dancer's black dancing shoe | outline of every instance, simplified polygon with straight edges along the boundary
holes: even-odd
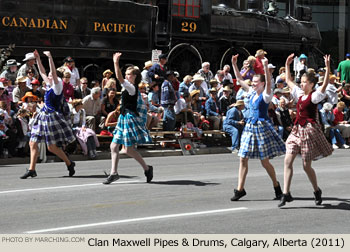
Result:
[[[147,183],[150,183],[152,181],[153,177],[153,166],[148,166],[149,169],[146,171],[144,173],[147,179]]]
[[[292,202],[294,200],[290,193],[290,192],[286,194],[282,194],[282,197],[280,203],[279,202],[278,207],[281,207],[285,205],[287,201],[288,202]]]
[[[67,167],[67,168],[69,172],[69,177],[72,177],[75,173],[74,166],[75,168],[75,162],[73,161],[70,162],[72,163],[68,166]]]
[[[280,185],[278,181],[278,186],[274,187],[275,195],[274,201],[275,200],[280,200],[282,197],[282,193],[283,195]]]
[[[31,177],[33,178],[37,176],[37,174],[35,170],[29,170],[27,169],[25,173],[25,174],[20,177],[22,179],[28,179],[26,178]]]
[[[321,198],[322,192],[320,188],[318,188],[318,191],[314,192],[315,200],[315,204],[317,205],[321,205],[322,201],[322,196]]]
[[[241,198],[246,195],[246,191],[243,189],[240,191],[239,191],[236,189],[234,189],[234,195],[231,199],[231,201],[237,201]]]
[[[104,180],[103,184],[110,184],[115,181],[119,179],[120,178],[118,174],[113,174],[109,175],[105,181]]]

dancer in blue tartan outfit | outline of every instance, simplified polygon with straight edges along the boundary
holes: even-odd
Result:
[[[269,160],[274,157],[285,154],[285,144],[273,127],[269,121],[267,111],[272,98],[271,85],[271,77],[268,68],[268,61],[265,57],[262,61],[266,75],[254,75],[252,84],[253,92],[249,102],[249,114],[241,138],[241,144],[238,155],[240,156],[240,163],[237,189],[234,189],[234,195],[231,199],[232,201],[236,201],[247,194],[244,188],[245,181],[248,171],[248,159],[251,158],[260,159],[262,165],[266,170],[272,181],[275,192],[276,199],[280,199],[282,195],[280,185],[276,178],[275,170]],[[242,88],[248,91],[251,88],[244,82],[237,65],[238,54],[232,57],[232,64],[236,77]]]
[[[24,179],[31,177],[36,177],[37,175],[35,168],[37,159],[39,153],[38,148],[38,142],[45,142],[49,151],[56,155],[65,162],[69,172],[69,176],[73,176],[75,173],[74,166],[75,168],[75,163],[69,159],[65,153],[60,147],[75,141],[75,137],[69,124],[66,120],[64,114],[64,106],[63,87],[62,80],[57,77],[56,69],[50,52],[45,50],[44,54],[49,58],[50,74],[47,76],[40,59],[39,53],[35,49],[34,54],[41,76],[50,88],[46,92],[44,98],[44,106],[38,114],[35,119],[32,127],[30,140],[29,144],[31,152],[30,157],[30,167],[23,176],[19,178]]]
[[[144,170],[145,175],[147,179],[147,183],[150,183],[153,177],[153,167],[146,164],[142,157],[134,148],[135,144],[151,143],[151,138],[146,127],[147,114],[147,110],[140,93],[138,90],[138,85],[141,80],[141,74],[139,69],[134,66],[128,67],[125,74],[125,80],[123,77],[119,65],[119,61],[122,54],[116,52],[113,56],[115,71],[117,78],[123,87],[120,115],[118,121],[115,131],[113,132],[114,136],[110,146],[112,162],[110,174],[107,179],[102,183],[109,184],[119,179],[119,176],[117,170],[119,159],[119,145],[124,145],[126,149],[126,154],[140,163]]]

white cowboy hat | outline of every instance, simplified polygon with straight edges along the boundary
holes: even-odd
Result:
[[[35,59],[34,54],[35,53],[28,53],[25,55],[25,59],[24,57],[23,61],[27,61],[30,60]]]

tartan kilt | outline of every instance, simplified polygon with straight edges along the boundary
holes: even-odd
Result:
[[[298,124],[294,126],[286,142],[287,154],[301,154],[302,159],[306,161],[318,160],[319,159],[328,156],[332,154],[333,149],[331,145],[327,140],[324,134],[321,129],[321,127],[318,123],[314,124],[308,123],[306,125],[302,126]]]
[[[35,142],[46,142],[47,145],[51,145],[54,144],[61,147],[75,141],[75,137],[71,128],[67,121],[65,119],[63,114],[58,112],[50,112],[40,111],[38,115],[35,119],[32,127],[30,141]]]
[[[126,109],[126,115],[120,115],[118,121],[116,128],[113,133],[114,136],[112,142],[126,146],[131,146],[137,144],[143,144],[152,142],[149,132],[144,124],[142,119],[134,113]]]
[[[267,158],[271,159],[277,156],[284,155],[286,150],[285,148],[285,144],[282,139],[275,130],[269,121],[257,121],[255,124],[247,123],[244,128],[241,138],[241,143],[238,155],[243,158],[247,158],[258,159],[263,160]]]

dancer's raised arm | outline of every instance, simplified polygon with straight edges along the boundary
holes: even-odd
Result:
[[[271,76],[270,72],[268,68],[268,60],[266,57],[262,59],[262,61],[265,73],[265,90],[266,94],[270,95],[271,93]]]
[[[120,83],[124,83],[124,79],[119,65],[119,61],[122,54],[123,53],[117,52],[113,54],[113,59],[114,65],[116,76],[118,80]]]
[[[237,80],[243,89],[247,91],[249,90],[249,85],[246,84],[241,74],[240,73],[240,72],[237,65],[237,59],[239,55],[238,53],[237,55],[233,55],[232,58],[232,65],[234,72],[235,75]]]
[[[285,64],[285,68],[286,82],[290,89],[293,90],[293,89],[295,85],[295,83],[293,81],[291,76],[290,65],[293,62],[294,58],[294,53],[290,55],[289,55],[286,60]]]
[[[323,93],[325,93],[327,87],[329,83],[330,66],[330,55],[325,55],[324,58],[325,65],[326,69],[326,73],[325,74],[323,83],[320,90]]]
[[[55,65],[50,51],[44,51],[43,53],[48,57],[50,70],[54,83],[54,84],[58,84],[58,79]]]
[[[50,82],[47,76],[45,69],[42,64],[40,57],[40,56],[37,50],[36,50],[32,53],[34,53],[34,56],[36,60],[39,70],[39,72],[41,76],[46,83],[50,83]]]

